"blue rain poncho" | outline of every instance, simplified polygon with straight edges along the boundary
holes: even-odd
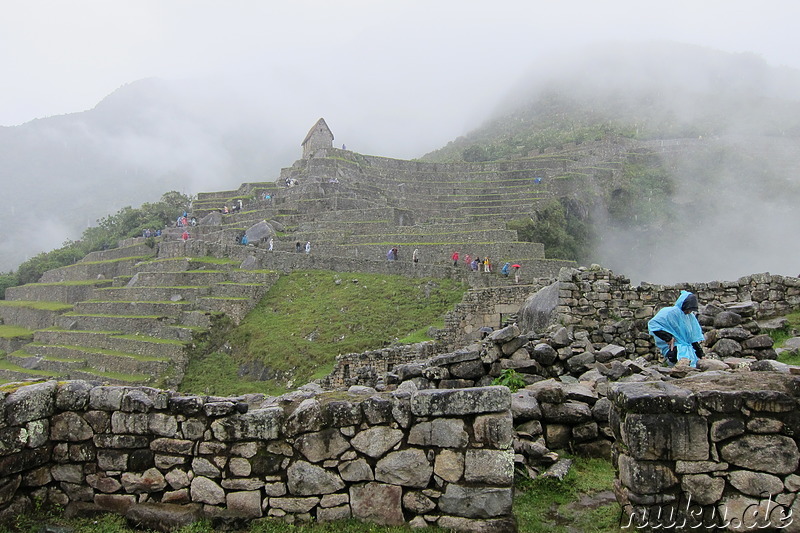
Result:
[[[683,303],[692,294],[687,291],[682,291],[674,306],[662,308],[648,323],[648,330],[654,337],[657,348],[666,357],[669,347],[668,343],[653,333],[657,331],[665,331],[674,337],[674,344],[677,349],[677,359],[686,358],[690,360],[690,366],[695,367],[698,359],[692,343],[704,341],[704,337],[699,323],[694,314],[684,312],[682,308]]]

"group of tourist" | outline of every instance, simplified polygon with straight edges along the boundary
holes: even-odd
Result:
[[[243,207],[243,203],[241,199],[239,199],[233,203],[230,209],[228,207],[226,203],[222,208],[218,209],[219,212],[223,214],[232,214],[241,211]]]
[[[197,221],[195,217],[192,217],[189,221],[187,212],[184,211],[182,215],[178,216],[176,220],[176,227],[188,227],[189,225],[193,226],[197,226]]]
[[[484,273],[493,273],[493,265],[488,255],[481,259],[479,255],[474,255],[466,254],[463,260],[467,268],[474,272],[480,272],[482,267]],[[519,283],[519,270],[522,266],[518,264],[513,264],[510,262],[506,262],[500,271],[503,276],[508,277],[513,269],[516,283]],[[461,256],[458,251],[454,251],[451,256],[454,267],[458,267]]]
[[[156,237],[160,237],[162,233],[161,229],[156,230],[152,230],[148,228],[148,229],[143,230],[142,235],[145,238]]]

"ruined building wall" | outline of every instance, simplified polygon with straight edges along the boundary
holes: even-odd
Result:
[[[735,375],[705,374],[671,383],[619,383],[611,387],[611,426],[616,439],[612,456],[618,473],[615,489],[618,499],[632,524],[638,527],[742,531],[800,531],[800,469],[800,414],[800,377],[780,373],[754,372]]]
[[[1,393],[0,404],[0,521],[6,521],[36,501],[65,506],[68,512],[112,511],[155,529],[203,519],[276,517],[289,522],[354,518],[386,525],[436,525],[457,530],[516,531],[511,511],[514,451],[510,448],[513,434],[509,391],[502,387],[378,394],[373,390],[329,395],[300,391],[265,404],[262,397],[224,398],[189,396],[143,387],[96,386],[80,381],[60,382],[48,381]]]

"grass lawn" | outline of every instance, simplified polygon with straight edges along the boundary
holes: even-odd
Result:
[[[182,391],[201,394],[234,395],[252,392],[281,393],[328,374],[332,370],[337,354],[358,353],[398,342],[415,342],[429,340],[425,333],[430,325],[441,325],[443,315],[462,299],[467,287],[453,280],[414,279],[405,277],[362,273],[348,274],[325,271],[297,271],[279,278],[260,302],[226,338],[230,349],[192,358],[181,387]],[[262,375],[269,375],[270,381],[249,381],[238,374],[242,365],[263,369]]]

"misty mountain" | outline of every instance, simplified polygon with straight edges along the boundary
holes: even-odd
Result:
[[[663,174],[670,197],[657,200],[659,209],[642,209],[623,220],[614,216],[616,190],[602,190],[591,207],[591,222],[598,236],[591,256],[599,263],[640,280],[663,283],[733,279],[757,271],[796,276],[800,268],[800,250],[793,245],[800,218],[800,110],[800,71],[769,65],[757,55],[725,53],[695,46],[656,42],[648,45],[613,44],[555,58],[551,65],[538,65],[499,105],[493,117],[481,127],[422,158],[431,161],[489,160],[535,156],[601,141],[616,143],[623,153],[650,153]],[[613,182],[633,183],[626,172],[633,165],[622,159],[623,169]],[[630,193],[626,198],[633,204],[644,199]]]
[[[295,159],[298,141],[288,143],[284,135],[285,122],[278,117],[266,121],[261,112],[243,109],[234,92],[190,82],[170,82],[148,78],[123,86],[88,111],[35,120],[19,126],[0,128],[0,184],[4,192],[0,220],[3,230],[0,240],[0,271],[12,270],[27,257],[59,247],[66,240],[79,238],[84,228],[125,206],[136,206],[159,199],[164,192],[173,190],[192,195],[201,190],[222,190],[236,187],[244,181],[275,180],[281,166]]]

